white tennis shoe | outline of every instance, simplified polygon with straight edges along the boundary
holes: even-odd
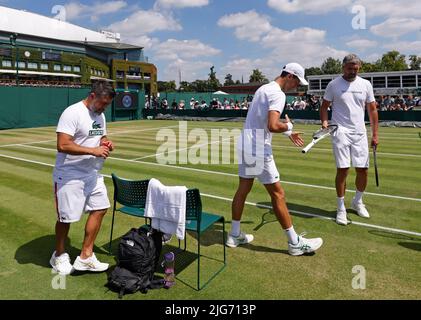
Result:
[[[54,251],[51,257],[49,262],[52,267],[58,274],[63,275],[68,275],[72,273],[73,271],[73,267],[70,261],[70,257],[67,253],[63,253],[59,256],[56,256],[56,251]]]
[[[94,253],[93,252],[92,256],[86,259],[81,259],[80,256],[77,257],[73,265],[74,270],[83,271],[102,272],[107,270],[109,266],[109,264],[100,262],[96,257]]]
[[[351,204],[352,209],[354,209],[360,217],[367,218],[371,217],[370,216],[365,206],[362,202],[355,202],[353,198],[353,200]]]
[[[288,243],[288,250],[289,254],[293,256],[297,256],[301,255],[305,253],[310,253],[315,251],[321,247],[323,243],[323,242],[322,238],[312,238],[308,239],[303,237],[304,233],[298,236],[298,243],[294,245],[295,244]]]
[[[348,211],[344,210],[337,209],[336,222],[337,224],[341,225],[345,225],[349,224],[349,222],[347,218],[347,212]]]
[[[253,241],[254,237],[252,234],[246,234],[243,232],[241,232],[239,236],[236,237],[230,234],[228,234],[226,242],[226,245],[230,247],[236,247],[239,245],[250,243]]]

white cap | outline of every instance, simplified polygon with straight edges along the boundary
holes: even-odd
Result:
[[[297,76],[300,81],[301,85],[308,85],[308,83],[305,78],[305,73],[304,69],[300,64],[296,63],[289,63],[281,70],[284,71],[294,75]]]

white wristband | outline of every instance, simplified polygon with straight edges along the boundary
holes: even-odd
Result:
[[[288,130],[282,133],[285,135],[289,137],[292,133],[293,126],[294,125],[290,122],[287,123],[288,129]]]
[[[288,131],[283,132],[284,135],[288,137],[292,134],[292,130],[288,130]]]

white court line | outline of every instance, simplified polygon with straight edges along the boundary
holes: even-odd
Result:
[[[110,133],[106,136],[111,135],[115,135],[128,133],[135,132],[150,131],[159,129],[164,128],[169,128],[178,127],[178,125],[174,126],[161,127],[157,127],[144,129],[140,129],[123,131],[119,131],[112,133]],[[56,139],[50,139],[52,140],[37,141],[21,143],[11,144],[4,145],[0,145],[0,147],[4,147],[19,146],[34,144],[46,143],[56,141]]]
[[[55,139],[51,140],[37,141],[21,143],[14,144],[0,145],[0,147],[6,147],[17,146],[21,146],[33,144],[45,143],[49,142],[56,141]]]
[[[393,232],[406,234],[411,235],[420,236],[421,238],[421,233],[400,229],[392,228],[376,225],[352,221],[352,224],[358,225],[364,227],[378,229]],[[32,160],[0,154],[0,157],[3,157],[20,161],[37,164],[52,167],[55,165]],[[293,210],[289,210],[290,212],[295,213],[301,215],[323,219],[328,220],[336,220],[333,218],[315,214],[309,213]],[[201,193],[201,196],[232,202],[232,199],[204,193]],[[271,206],[246,201],[245,204],[257,207],[272,209]],[[111,176],[103,174],[104,177],[111,178]]]
[[[131,159],[133,161],[141,160],[143,159],[160,156],[160,155],[174,153],[185,150],[188,150],[194,147],[200,147],[218,143],[222,142],[218,140],[218,141],[211,142],[198,145],[194,145],[189,147],[178,149],[172,151],[159,153],[149,155],[137,158]],[[227,138],[222,139],[222,141],[232,140],[231,139],[231,137]]]
[[[420,157],[421,159],[421,155],[411,154],[403,154],[393,153],[377,152],[377,155],[397,156],[400,157]],[[272,145],[272,148],[289,149],[295,149],[300,152],[301,152],[301,149],[299,147],[287,146]],[[332,149],[328,149],[316,147],[314,147],[310,150],[327,151],[332,151]],[[371,149],[370,148],[370,153],[372,153]]]
[[[203,173],[220,175],[233,177],[238,178],[238,175],[229,173],[194,168],[184,167],[173,165],[154,163],[153,162],[137,161],[132,160],[113,157],[108,157],[108,159],[125,162],[155,166],[173,168],[179,170],[183,170],[199,172]],[[421,202],[421,199],[417,198],[406,197],[393,195],[384,194],[368,192],[364,192],[365,195],[370,195],[388,198]],[[332,187],[321,186],[319,185],[307,184],[295,182],[281,180],[280,182],[284,184],[294,185],[299,186],[320,189],[331,190],[336,191],[336,189]],[[355,193],[357,191],[353,190],[346,189],[346,193],[347,192]],[[42,148],[43,150],[52,151],[57,151],[54,149]],[[21,147],[34,147],[30,146],[24,145]],[[35,148],[40,148],[39,146]]]

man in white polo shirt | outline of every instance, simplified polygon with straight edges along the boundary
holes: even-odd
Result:
[[[370,82],[358,76],[358,72],[361,66],[361,60],[354,54],[349,54],[343,60],[343,75],[331,81],[328,85],[326,89],[322,106],[320,112],[322,127],[328,127],[328,109],[331,104],[332,108],[332,116],[331,123],[338,125],[338,129],[333,135],[332,140],[333,150],[336,162],[337,170],[336,178],[337,208],[336,222],[341,225],[348,225],[347,213],[344,201],[346,186],[346,180],[351,163],[356,170],[356,194],[352,201],[351,206],[356,211],[358,215],[365,218],[369,218],[369,214],[362,201],[363,193],[366,189],[369,163],[369,157],[368,144],[365,124],[364,119],[366,107],[370,118],[372,133],[371,146],[377,146],[378,142],[378,115],[372,86]]]
[[[64,275],[70,274],[73,270],[102,272],[108,269],[108,263],[100,263],[93,252],[94,242],[99,231],[104,216],[110,205],[103,176],[99,174],[104,161],[114,148],[113,143],[106,137],[106,121],[103,113],[115,96],[115,92],[111,84],[105,81],[94,82],[91,91],[86,99],[66,108],[61,116],[56,130],[57,134],[57,153],[56,162],[53,174],[57,219],[55,230],[56,234],[56,246],[49,263],[57,273]],[[65,250],[65,243],[71,224],[80,220],[84,212],[90,212],[85,227],[85,235],[80,256],[77,257],[72,267],[69,256]]]
[[[288,253],[295,256],[315,251],[323,244],[322,238],[307,239],[296,233],[293,227],[291,218],[286,204],[284,192],[279,180],[279,174],[272,153],[271,141],[273,133],[284,133],[297,146],[301,147],[304,143],[299,133],[292,131],[293,127],[286,114],[286,121],[279,121],[284,108],[286,99],[284,92],[297,88],[300,84],[309,85],[305,79],[303,67],[297,63],[289,63],[283,69],[281,75],[271,82],[260,87],[256,92],[249,108],[244,128],[238,142],[239,180],[239,185],[232,203],[232,219],[231,230],[227,238],[226,245],[230,247],[237,247],[238,245],[250,243],[255,238],[250,234],[246,234],[240,230],[240,222],[246,198],[251,190],[255,177],[264,185],[271,198],[273,210],[288,239]]]

